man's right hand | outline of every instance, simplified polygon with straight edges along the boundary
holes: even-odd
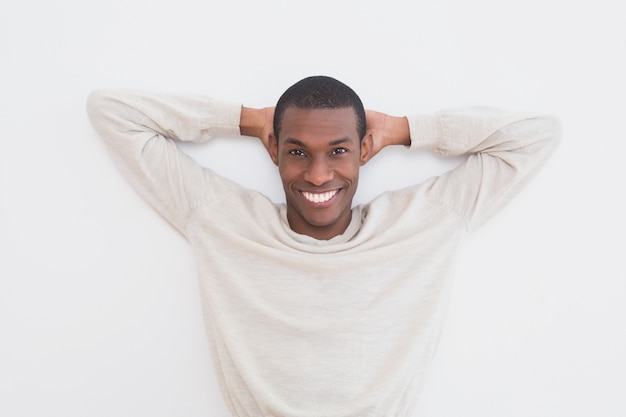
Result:
[[[243,107],[242,105],[240,120],[240,131],[242,135],[255,137],[259,138],[268,152],[270,151],[270,146],[269,142],[273,132],[274,107],[267,107],[258,109]]]

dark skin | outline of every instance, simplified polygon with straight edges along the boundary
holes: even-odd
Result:
[[[241,134],[259,138],[279,170],[286,196],[288,221],[293,231],[322,240],[327,240],[343,233],[351,221],[352,200],[357,188],[359,168],[384,148],[391,145],[411,145],[408,123],[406,117],[397,117],[374,111],[366,111],[367,129],[364,139],[359,138],[355,113],[352,108],[330,109],[301,109],[293,107],[286,109],[283,117],[281,130],[276,137],[273,131],[274,107],[255,109],[242,107],[240,123]]]

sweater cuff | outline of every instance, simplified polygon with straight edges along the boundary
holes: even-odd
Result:
[[[218,100],[212,100],[210,106],[212,109],[212,120],[209,121],[210,131],[211,135],[217,135],[240,136],[240,127],[239,127],[241,112],[241,104],[233,102]]]
[[[411,142],[410,149],[421,150],[427,149],[436,151],[439,147],[443,140],[443,134],[440,117],[436,114],[408,116],[407,117],[409,124]]]

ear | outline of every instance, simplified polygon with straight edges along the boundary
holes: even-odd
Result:
[[[273,132],[269,134],[268,143],[268,151],[272,160],[274,164],[278,166],[278,138],[275,137]]]
[[[373,138],[371,133],[367,133],[364,137],[361,142],[360,153],[361,153],[360,158],[360,165],[362,166],[366,164],[373,156]]]

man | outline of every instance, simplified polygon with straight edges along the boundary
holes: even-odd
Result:
[[[524,185],[551,153],[557,141],[559,124],[553,119],[529,114],[509,113],[487,108],[472,108],[404,118],[365,110],[358,96],[345,84],[328,77],[309,77],[288,88],[274,108],[252,109],[203,97],[125,92],[93,92],[87,107],[93,123],[109,146],[125,175],[142,196],[188,239],[197,260],[206,329],[223,395],[234,416],[296,416],[373,417],[411,415],[435,349],[444,316],[453,262],[465,237],[499,210]],[[200,166],[178,150],[173,140],[204,141],[215,135],[243,135],[259,136],[279,170],[287,202],[278,206],[258,192],[245,189]],[[430,149],[444,156],[470,154],[465,163],[448,173],[406,189],[384,193],[366,205],[351,207],[357,185],[359,168],[384,147],[402,144],[418,150]]]

